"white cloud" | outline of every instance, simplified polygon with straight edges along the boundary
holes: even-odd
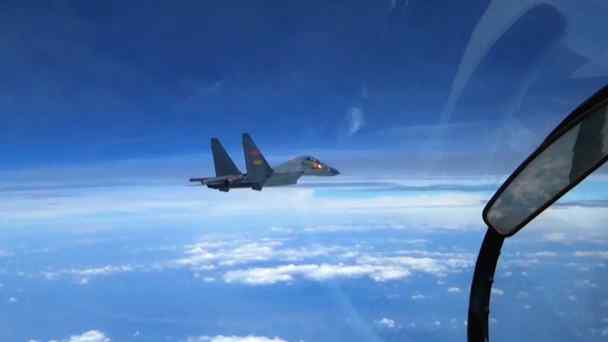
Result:
[[[230,271],[223,276],[224,280],[229,283],[239,283],[237,282],[253,285],[257,285],[274,284],[280,282],[290,282],[293,278],[292,273],[296,272],[296,265],[289,265],[275,268],[256,268],[245,270]]]
[[[381,319],[376,321],[375,323],[380,326],[384,328],[393,329],[397,327],[397,322],[396,324],[395,320],[384,317],[384,318]]]
[[[544,240],[557,243],[566,244],[571,244],[579,242],[606,243],[606,237],[601,227],[608,217],[608,211],[593,207],[588,207],[564,206],[558,207],[550,208],[544,212],[535,219],[526,230],[541,235]],[[596,180],[592,180],[587,184],[605,184],[603,181],[600,183]]]
[[[414,251],[411,255],[419,255],[422,257],[414,256],[364,256],[358,259],[358,262],[365,264],[381,265],[397,267],[402,267],[413,272],[419,272],[431,274],[440,277],[442,277],[450,273],[456,273],[471,267],[473,263],[473,256],[468,254],[448,253],[437,253],[421,251]]]
[[[462,292],[460,288],[458,287],[449,287],[447,290],[447,292],[452,293],[458,293]]]
[[[162,220],[185,220],[198,223],[205,221],[224,220],[237,212],[241,218],[253,216],[273,227],[280,227],[287,224],[280,219],[287,217],[297,220],[305,227],[317,224],[322,216],[335,217],[337,213],[361,216],[384,216],[388,214],[398,215],[401,219],[393,225],[382,228],[415,229],[480,229],[479,211],[488,196],[481,193],[465,193],[457,191],[394,192],[380,193],[369,196],[361,196],[354,192],[348,196],[319,196],[317,189],[308,187],[268,188],[261,192],[235,191],[226,197],[212,191],[174,185],[153,185],[144,187],[118,186],[105,188],[101,187],[88,191],[77,189],[61,189],[52,192],[33,190],[28,192],[2,193],[11,200],[0,204],[0,216],[12,223],[47,220],[60,220],[64,229],[100,229],[107,227],[107,223],[90,224],[92,228],[83,228],[75,218],[120,214],[118,220],[127,219],[130,224],[140,224]],[[398,185],[441,185],[449,180],[424,179],[420,180],[389,180]],[[470,184],[470,179],[455,179],[451,184]],[[358,227],[341,225],[340,228],[349,230]],[[203,220],[200,215],[201,210],[206,212]]]
[[[236,241],[219,243],[215,242],[206,241],[187,246],[185,252],[186,256],[175,261],[176,266],[184,266],[196,270],[207,270],[215,268],[215,265],[222,266],[231,266],[272,260],[279,261],[299,261],[311,258],[334,255],[340,252],[345,252],[349,251],[345,247],[332,246],[314,245],[298,248],[283,248],[283,241],[266,239],[262,239],[258,241]]]
[[[227,336],[220,335],[212,337],[208,336],[188,337],[186,342],[288,342],[281,338],[277,337],[271,338],[260,336],[256,336],[252,335],[248,336]]]
[[[285,248],[282,241],[270,239],[246,240],[224,238],[217,241],[204,241],[184,246],[184,256],[178,259],[155,263],[150,265],[108,265],[100,267],[75,268],[52,271],[44,271],[40,274],[49,281],[63,276],[74,277],[82,285],[88,284],[92,277],[100,277],[129,272],[142,271],[160,271],[173,268],[187,268],[193,271],[195,278],[200,278],[206,282],[212,282],[216,279],[204,273],[220,267],[227,268],[239,265],[270,261],[284,261],[291,262],[320,257],[341,255],[343,259],[352,259],[359,254],[352,254],[352,247],[328,246],[315,244],[297,248]],[[386,277],[390,276],[386,270]]]
[[[14,303],[18,302],[18,299],[15,297],[10,297],[8,300],[9,303]]]
[[[529,253],[525,255],[528,257],[555,257],[559,255],[555,252],[549,251],[538,251],[540,252]]]
[[[516,266],[524,268],[527,268],[540,265],[541,261],[537,258],[535,258],[531,256],[524,258],[515,258],[509,259],[505,262],[505,266],[507,267]]]
[[[218,246],[204,242],[187,247],[185,253],[187,256],[176,261],[177,264],[192,267],[208,265],[216,262],[223,265],[232,265],[250,262],[270,260],[273,256],[274,248],[282,244],[277,241],[259,242],[246,243],[239,245],[227,247],[223,245]]]
[[[348,126],[348,131],[347,133],[349,137],[359,132],[361,128],[365,125],[365,113],[362,107],[354,106],[348,109],[346,119]]]
[[[73,335],[66,339],[58,340],[52,340],[48,342],[111,342],[111,339],[102,332],[97,330],[91,330],[79,335]]]
[[[411,298],[413,300],[421,300],[426,298],[427,297],[421,294],[414,294],[416,295],[412,295]]]
[[[368,277],[379,282],[404,278],[410,275],[409,270],[387,266],[363,265],[327,264],[308,264],[298,265],[290,264],[275,267],[255,268],[229,271],[224,274],[224,281],[230,283],[241,283],[251,285],[265,285],[292,281],[296,277],[302,277],[306,279],[318,281],[323,281],[341,278],[347,278]]]
[[[55,279],[61,276],[66,276],[77,277],[79,284],[84,285],[88,284],[91,278],[96,277],[102,277],[115,274],[131,272],[140,269],[140,267],[129,265],[105,265],[107,266],[84,268],[79,269],[75,268],[55,271],[45,271],[41,273],[43,277],[49,280]]]
[[[548,233],[544,235],[544,239],[547,241],[554,242],[562,242],[567,240],[567,237],[565,233],[555,232],[553,233]]]
[[[71,271],[71,273],[83,276],[104,276],[112,274],[119,273],[129,272],[133,271],[133,267],[129,265],[124,265],[118,266],[106,265],[108,266],[94,268],[80,269],[76,269]]]
[[[504,291],[504,290],[497,288],[492,288],[491,291],[491,293],[497,296],[503,296],[505,292]]]
[[[608,251],[576,251],[573,256],[580,257],[584,257],[603,258],[608,258]]]
[[[279,233],[289,234],[294,232],[294,230],[293,228],[277,226],[273,226],[268,229],[272,232]]]
[[[470,268],[474,260],[474,255],[469,253],[441,252],[432,252],[418,249],[397,251],[395,256],[384,256],[373,253],[373,248],[364,244],[358,244],[346,246],[334,245],[327,246],[319,244],[301,245],[297,248],[286,247],[289,238],[280,240],[263,238],[257,240],[235,239],[223,236],[214,240],[207,240],[184,246],[184,256],[177,259],[146,265],[109,265],[98,267],[77,268],[42,272],[42,276],[50,280],[63,276],[74,277],[79,284],[86,285],[94,278],[129,272],[158,271],[174,268],[186,268],[192,271],[195,278],[210,283],[218,280],[218,272],[209,272],[219,268],[222,272],[219,278],[225,282],[252,285],[264,285],[289,282],[299,279],[318,281],[367,277],[374,281],[381,282],[405,278],[415,272],[426,273],[440,277]],[[271,266],[255,267],[240,266],[262,262],[274,264]],[[313,262],[297,263],[308,259],[318,259]],[[344,261],[339,263],[325,261],[323,259]]]
[[[400,251],[397,253],[409,255],[381,256],[367,253],[361,250],[362,246],[357,245],[351,247],[346,257],[342,258],[342,254],[333,253],[332,255],[337,255],[343,260],[349,260],[349,263],[326,263],[286,264],[269,267],[256,267],[230,270],[224,273],[223,278],[225,282],[253,285],[263,285],[292,282],[297,279],[305,279],[317,281],[324,281],[333,279],[366,277],[379,282],[405,278],[415,272],[426,273],[440,278],[452,273],[457,273],[472,267],[474,259],[473,255],[468,253],[452,253],[432,252],[421,250]],[[311,247],[304,247],[300,250],[287,249],[265,250],[264,259],[276,261],[288,261],[297,260],[309,255],[313,256],[328,255],[330,251],[343,251],[349,248],[337,246],[330,247],[315,246]]]

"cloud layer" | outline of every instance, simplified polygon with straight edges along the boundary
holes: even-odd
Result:
[[[248,336],[227,336],[219,335],[212,337],[208,336],[188,337],[186,342],[287,342],[287,341],[278,337],[271,338],[260,336],[256,336],[252,335]]]
[[[73,335],[66,339],[58,340],[51,340],[48,342],[111,342],[111,339],[102,332],[98,330],[91,330],[78,335]],[[30,341],[35,341],[34,339]]]

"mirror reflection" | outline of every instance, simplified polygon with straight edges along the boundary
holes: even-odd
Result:
[[[533,158],[512,180],[486,211],[484,210],[486,222],[498,232],[503,235],[509,235],[515,232],[543,209],[571,185],[576,183],[601,162],[608,153],[608,137],[607,118],[608,112],[606,102],[593,108],[585,118],[565,132],[551,144]]]

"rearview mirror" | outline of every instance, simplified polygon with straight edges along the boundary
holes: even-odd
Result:
[[[564,119],[545,140],[516,170],[505,182],[494,195],[483,210],[483,219],[490,228],[486,232],[478,255],[470,291],[467,332],[468,342],[488,342],[488,323],[491,292],[494,275],[501,249],[505,238],[515,234],[529,222],[600,166],[608,159],[608,86],[605,86]]]
[[[486,205],[483,212],[483,218],[487,225],[503,236],[512,236],[543,211],[605,162],[608,158],[608,87],[604,87],[570,114],[520,166],[505,182]]]

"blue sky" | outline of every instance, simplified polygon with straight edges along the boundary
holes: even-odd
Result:
[[[422,162],[430,153],[443,166],[456,165],[464,174],[472,159],[516,159],[537,143],[536,134],[545,133],[579,102],[605,81],[601,56],[606,47],[587,48],[594,29],[558,2],[551,6],[533,7],[526,15],[513,16],[511,25],[497,36],[496,42],[477,63],[470,77],[461,77],[468,64],[466,49],[483,50],[474,40],[475,28],[482,18],[492,16],[488,1],[472,1],[465,6],[434,1],[309,1],[305,3],[272,1],[262,4],[246,1],[234,3],[187,1],[177,4],[155,1],[143,7],[110,0],[95,4],[70,1],[29,4],[9,0],[2,5],[3,49],[0,65],[3,81],[0,103],[3,109],[3,169],[23,168],[193,154],[206,150],[209,136],[219,136],[235,147],[240,132],[250,131],[268,154],[289,154],[297,150],[367,151],[364,156],[378,154],[419,162],[413,169],[428,174],[435,168]],[[495,168],[488,162],[472,172],[505,172],[514,162]],[[600,63],[585,73],[576,71]],[[468,80],[460,92],[461,78]],[[589,11],[603,9],[597,3]]]
[[[83,2],[61,0],[26,4],[10,0],[0,3],[0,117],[0,231],[0,339],[22,341],[100,342],[121,341],[235,342],[336,341],[462,341],[465,337],[465,314],[473,265],[485,228],[480,216],[484,205],[505,177],[566,114],[608,80],[608,45],[597,39],[603,32],[608,6],[601,0],[578,4],[565,0],[478,1],[402,0],[370,1],[149,1],[143,5],[117,1]],[[608,178],[603,173],[592,177],[507,242],[496,276],[491,332],[507,340],[603,340],[608,333],[608,294],[604,288],[608,243],[605,231]],[[186,185],[189,177],[212,175],[209,137],[219,137],[242,170],[241,132],[250,132],[271,163],[309,153],[338,168],[342,175],[328,179],[308,178],[293,187],[223,193]]]

